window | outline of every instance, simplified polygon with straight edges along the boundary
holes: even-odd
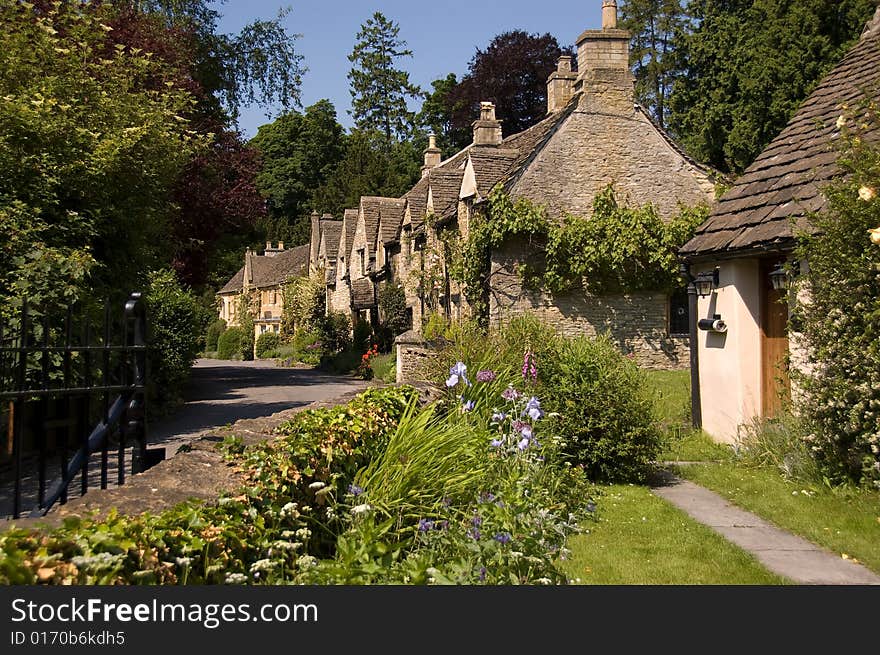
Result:
[[[365,252],[363,248],[358,250],[359,263],[359,267],[361,276],[366,275],[366,271]]]
[[[688,294],[686,289],[678,289],[670,296],[669,305],[669,335],[689,335],[690,331],[689,301]]]

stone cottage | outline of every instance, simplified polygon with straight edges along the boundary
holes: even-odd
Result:
[[[796,230],[809,230],[808,215],[827,207],[822,188],[840,173],[835,145],[840,135],[838,121],[844,106],[855,107],[861,99],[880,96],[880,8],[859,41],[813,91],[788,124],[721,199],[693,239],[680,250],[696,283],[692,291],[700,291],[697,319],[704,319],[707,327],[716,320],[722,320],[727,331],[700,330],[696,354],[699,384],[694,386],[694,412],[704,429],[719,441],[735,442],[739,426],[757,416],[774,417],[792,392],[786,361],[803,362],[805,356],[789,323],[790,304],[797,301],[784,292],[789,280],[783,265],[792,261]],[[809,262],[796,262],[803,272]]]
[[[328,282],[327,305],[328,312],[341,313],[351,318],[352,310],[352,296],[351,281],[349,269],[353,241],[359,218],[359,211],[355,209],[349,209],[344,211],[339,243],[337,249],[337,258],[335,276]]]
[[[230,326],[240,325],[240,312],[244,304],[242,299],[247,298],[247,308],[254,322],[255,338],[266,332],[278,333],[280,331],[283,308],[283,298],[282,287],[290,278],[309,275],[311,245],[305,245],[285,250],[283,242],[274,247],[268,242],[263,255],[258,255],[249,249],[245,253],[243,266],[218,293],[220,302],[219,317]]]

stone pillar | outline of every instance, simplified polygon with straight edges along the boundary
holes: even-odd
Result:
[[[422,178],[426,177],[432,168],[438,167],[442,160],[442,151],[437,147],[435,135],[431,134],[429,137],[429,146],[424,152],[424,165],[422,169]]]
[[[564,108],[572,98],[574,90],[574,84],[577,78],[577,74],[572,71],[572,58],[569,56],[563,56],[558,59],[557,68],[550,76],[547,83],[547,91],[548,113],[549,114]]]
[[[312,271],[316,270],[320,240],[321,236],[320,221],[321,223],[320,215],[316,211],[311,214],[310,252],[309,261],[309,270]]]
[[[500,145],[503,139],[502,132],[501,121],[496,119],[495,110],[495,105],[490,102],[481,102],[481,114],[479,119],[473,123],[474,145],[481,146],[495,146]]]

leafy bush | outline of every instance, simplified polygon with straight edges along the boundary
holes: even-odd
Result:
[[[801,374],[793,372],[806,394],[801,404],[806,418],[806,440],[825,475],[834,482],[871,483],[880,488],[880,246],[872,241],[880,232],[869,232],[880,228],[880,148],[847,126],[862,124],[862,129],[876,130],[880,120],[877,103],[851,109],[857,116],[845,114],[840,165],[849,174],[823,191],[829,200],[829,209],[816,217],[814,224],[819,233],[802,237],[799,256],[810,263],[802,283],[810,298],[803,306],[804,341],[808,351],[810,367]]]
[[[318,330],[320,334],[320,338],[325,352],[331,355],[349,348],[351,344],[351,322],[348,316],[342,313],[334,312],[328,314],[320,321]]]
[[[394,339],[408,330],[412,327],[407,308],[406,295],[403,287],[385,282],[379,289],[378,301],[381,324],[378,336],[382,350],[387,352],[393,347]]]
[[[770,467],[777,469],[786,477],[812,483],[822,483],[822,475],[816,461],[803,439],[804,430],[803,421],[790,414],[771,419],[758,417],[739,427],[735,449],[737,460],[747,466]]]
[[[256,340],[255,349],[256,357],[261,358],[271,357],[280,345],[280,339],[278,335],[272,332],[267,332],[260,335]]]
[[[246,341],[243,329],[239,327],[231,327],[220,335],[218,342],[218,355],[219,359],[228,360],[242,357],[242,344]]]
[[[299,277],[289,280],[282,288],[283,299],[282,334],[289,336],[301,330],[310,330],[320,325],[324,317],[326,309],[326,288],[323,274],[307,277]]]
[[[553,428],[564,440],[562,451],[574,462],[583,466],[594,480],[615,481],[639,481],[644,479],[661,448],[661,439],[656,424],[654,407],[643,372],[628,358],[622,355],[608,336],[594,339],[583,337],[561,342],[554,355],[543,363],[541,373],[549,411],[556,413]]]
[[[376,356],[372,358],[370,364],[374,372],[375,378],[389,384],[394,384],[396,381],[396,354],[393,352]]]
[[[200,336],[203,332],[205,317],[196,298],[180,284],[175,273],[169,270],[162,270],[151,273],[148,290],[145,295],[148,317],[148,356],[150,395],[153,401],[161,405],[178,400],[189,377],[190,369],[200,351]]]
[[[219,319],[209,324],[206,334],[205,341],[205,352],[216,352],[218,349],[218,341],[221,334],[225,331],[227,326],[225,320]]]

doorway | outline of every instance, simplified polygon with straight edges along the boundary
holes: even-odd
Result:
[[[786,292],[773,289],[769,274],[778,262],[774,260],[762,260],[759,272],[762,292],[761,305],[761,319],[762,413],[764,417],[773,418],[778,417],[791,398],[791,386],[788,366],[789,342],[787,330],[789,315]]]

